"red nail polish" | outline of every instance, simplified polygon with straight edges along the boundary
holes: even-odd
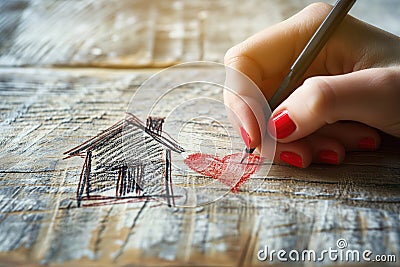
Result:
[[[250,148],[251,139],[249,135],[246,130],[242,127],[240,127],[240,130],[242,138],[247,148]]]
[[[285,151],[280,153],[280,159],[285,162],[294,166],[301,168],[303,168],[302,160],[301,156],[295,153],[287,151]]]
[[[318,153],[317,160],[324,163],[332,164],[336,165],[339,164],[339,160],[338,155],[335,151],[329,150],[323,150]]]
[[[296,127],[296,126],[289,116],[288,112],[289,111],[285,110],[275,115],[273,118],[269,120],[268,125],[268,129],[271,135],[278,139],[280,139],[284,138],[288,136],[295,131]],[[276,135],[275,133],[276,130]]]
[[[376,144],[375,139],[368,137],[361,139],[358,144],[358,148],[364,150],[372,150],[376,149]]]

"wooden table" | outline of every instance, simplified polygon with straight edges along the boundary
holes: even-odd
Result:
[[[398,139],[384,135],[381,149],[376,152],[348,154],[344,163],[339,166],[314,165],[304,170],[282,165],[272,165],[270,171],[258,172],[239,193],[231,193],[209,204],[191,208],[171,207],[148,198],[127,203],[77,207],[76,195],[83,159],[76,157],[65,160],[63,153],[111,126],[123,117],[132,96],[151,75],[159,71],[156,67],[197,59],[220,61],[226,49],[254,32],[291,15],[311,1],[259,1],[246,3],[244,8],[228,1],[203,2],[113,1],[87,1],[82,2],[54,1],[5,1],[0,9],[0,29],[7,34],[0,37],[0,186],[0,265],[101,266],[244,266],[282,265],[280,261],[262,262],[256,258],[260,249],[312,250],[337,249],[337,240],[346,239],[349,249],[396,256],[400,261],[400,144]],[[386,13],[385,20],[374,20],[398,34],[400,25],[396,20],[399,1],[367,1]],[[182,143],[195,141],[198,135],[218,131],[218,125],[193,124],[196,131],[192,140],[186,135],[179,139]],[[211,69],[192,67],[185,69],[185,75],[221,76]],[[321,263],[298,262],[294,265],[351,265],[357,263],[327,260]],[[367,4],[361,2],[354,14],[363,14],[372,21],[376,18],[373,12],[365,12]],[[177,70],[176,75],[164,81],[166,86],[183,75]],[[220,88],[208,92],[209,97],[220,98]],[[182,126],[186,122],[177,116],[172,122]],[[204,90],[192,91],[193,97],[204,95]],[[268,8],[272,11],[267,19],[262,9]],[[236,135],[232,142],[240,145],[240,140]],[[151,105],[144,100],[143,106]],[[205,108],[204,115],[210,115]]]

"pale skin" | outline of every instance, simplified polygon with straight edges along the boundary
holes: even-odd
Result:
[[[278,162],[285,162],[303,168],[313,163],[340,164],[344,159],[347,151],[362,150],[374,150],[379,148],[380,142],[379,130],[400,138],[400,37],[374,27],[348,15],[334,33],[308,70],[296,90],[272,112],[271,119],[284,110],[295,126],[286,137],[278,138],[274,160]],[[255,83],[266,99],[270,98],[307,42],[331,9],[330,4],[318,3],[309,6],[290,18],[258,33],[230,49],[225,56],[225,65],[246,75]],[[229,91],[224,91],[224,103],[236,114],[233,123],[236,127],[243,127],[251,139],[249,147],[261,148],[261,130],[253,113],[253,109],[259,109],[257,102],[251,101],[251,107]],[[229,81],[230,77],[227,74],[227,82],[239,96],[251,98],[245,87]],[[295,164],[284,156],[291,152],[297,160]],[[271,137],[276,135],[273,130],[269,129]],[[269,124],[274,125],[272,120]]]

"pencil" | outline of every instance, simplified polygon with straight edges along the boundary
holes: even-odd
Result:
[[[356,1],[357,0],[338,0],[335,4],[332,9],[311,38],[290,68],[289,72],[283,80],[278,88],[270,100],[269,104],[272,111],[295,90],[298,83],[317,56],[328,40],[347,14]],[[254,148],[247,148],[246,146],[241,162],[242,163],[245,158],[254,151]]]

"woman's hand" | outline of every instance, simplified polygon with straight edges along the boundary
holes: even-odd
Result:
[[[226,84],[232,91],[224,90],[224,102],[236,115],[233,124],[239,126],[247,144],[251,148],[260,147],[263,128],[267,127],[270,135],[276,138],[278,142],[275,155],[275,161],[282,161],[300,167],[306,167],[312,162],[339,164],[345,158],[345,151],[358,150],[374,150],[378,148],[380,139],[377,129],[400,138],[400,38],[351,17],[347,16],[336,30],[308,70],[296,90],[274,110],[267,126],[261,127],[255,118],[253,110],[261,110],[260,101],[251,101],[251,106],[238,99],[253,97],[242,83],[235,83],[233,77],[227,73]],[[243,73],[253,81],[267,99],[271,97],[289,70],[291,65],[329,12],[332,7],[327,4],[320,3],[310,5],[292,17],[259,33],[230,49],[225,56],[225,63],[227,67]]]

